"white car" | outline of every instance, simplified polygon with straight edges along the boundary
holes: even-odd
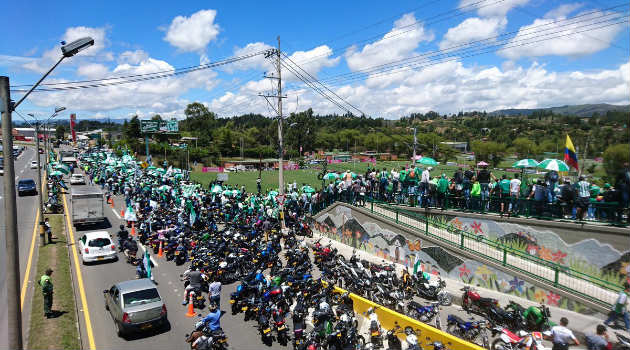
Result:
[[[106,231],[86,232],[79,240],[79,246],[82,257],[83,263],[108,260],[117,260],[118,256],[116,246],[113,242],[110,234]]]
[[[71,185],[85,185],[85,180],[83,175],[81,174],[73,174],[71,177],[70,181]]]
[[[30,166],[31,169],[37,169],[38,167],[37,161],[31,161]]]

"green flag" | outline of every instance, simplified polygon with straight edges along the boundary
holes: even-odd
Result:
[[[416,254],[415,257],[414,265],[413,274],[416,275],[421,264],[420,259],[418,254]]]
[[[56,166],[56,170],[57,170],[65,174],[65,175],[69,175],[70,173],[70,168],[69,166],[65,164],[60,163]]]

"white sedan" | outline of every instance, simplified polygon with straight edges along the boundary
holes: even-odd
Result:
[[[71,185],[85,185],[85,180],[83,175],[81,174],[73,174],[71,177],[70,181]]]
[[[79,242],[80,251],[82,255],[83,264],[90,262],[109,260],[117,260],[118,256],[116,246],[112,241],[110,234],[105,231],[86,232],[80,239]]]
[[[38,167],[37,161],[31,161],[30,166],[31,169],[37,169]]]

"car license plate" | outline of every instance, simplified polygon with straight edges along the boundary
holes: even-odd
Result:
[[[248,309],[248,307],[242,307],[242,311],[247,311]]]
[[[263,333],[266,334],[270,332],[271,330],[272,329],[268,328],[264,330]]]
[[[370,334],[373,336],[379,336],[379,332],[375,331]]]
[[[175,256],[176,254],[176,256],[180,254],[179,250],[178,252],[177,250],[174,254]]]
[[[148,329],[152,327],[152,324],[145,324],[140,327],[140,328],[144,330],[144,329]]]
[[[99,256],[98,255],[97,260],[104,260],[104,257],[103,256]]]
[[[230,300],[230,304],[234,304],[235,302],[235,300]]]

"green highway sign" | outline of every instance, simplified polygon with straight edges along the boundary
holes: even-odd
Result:
[[[178,128],[178,124],[177,120],[160,121],[154,120],[141,120],[141,133],[177,133],[179,132]]]

